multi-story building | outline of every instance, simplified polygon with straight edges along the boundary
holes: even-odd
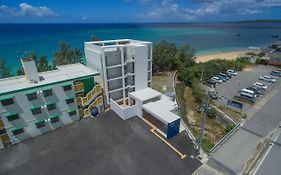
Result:
[[[22,64],[25,72],[25,76],[19,76],[0,80],[0,148],[10,144],[14,144],[29,138],[34,137],[57,128],[74,122],[78,120],[82,117],[94,115],[103,110],[103,98],[101,86],[95,82],[95,77],[100,74],[92,69],[81,64],[75,64],[60,66],[55,70],[41,73],[38,73],[34,61],[31,59],[22,59]]]
[[[128,104],[128,94],[132,92],[146,88],[151,86],[152,74],[152,44],[153,43],[127,39],[123,39],[121,40],[98,41],[94,42],[84,42],[85,48],[86,65],[94,69],[99,71],[101,80],[100,78],[99,82],[103,87],[105,93],[105,97],[107,104],[110,104],[110,99],[111,99],[119,103]]]

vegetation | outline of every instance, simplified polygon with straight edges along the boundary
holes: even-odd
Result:
[[[68,64],[78,63],[82,63],[82,54],[79,48],[71,48],[70,45],[65,42],[61,42],[60,45],[60,50],[55,53],[55,57],[51,65],[49,62],[47,57],[43,55],[38,59],[36,54],[35,52],[31,52],[29,56],[31,58],[34,60],[38,70],[38,72],[43,72],[55,69],[56,66]],[[0,59],[0,78],[5,78],[13,76],[11,68],[7,66],[7,65],[4,59]],[[15,75],[19,76],[24,74],[24,71],[21,65],[16,69]]]
[[[186,124],[188,124],[189,123],[187,118],[186,115],[187,117],[186,101],[184,97],[185,91],[186,86],[182,83],[178,83],[176,86],[176,90],[177,102],[179,103],[180,109],[180,114],[179,114]]]
[[[6,78],[12,76],[11,72],[11,68],[7,66],[6,61],[4,59],[0,59],[0,78]]]
[[[235,126],[234,124],[229,124],[225,129],[225,134],[229,133]]]
[[[100,41],[100,40],[97,36],[93,35],[91,38],[91,41]]]
[[[82,61],[82,54],[80,49],[76,48],[71,48],[70,45],[65,42],[61,42],[60,45],[60,50],[55,53],[55,57],[53,61],[53,66],[65,65],[68,64],[81,63]]]

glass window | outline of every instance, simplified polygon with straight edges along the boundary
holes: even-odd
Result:
[[[69,116],[72,116],[77,114],[77,112],[75,111],[71,111],[70,113],[69,111]]]
[[[50,119],[51,123],[55,123],[59,121],[59,117],[54,117]]]
[[[41,128],[45,126],[45,121],[39,121],[41,122],[36,122],[35,124],[37,128]]]
[[[70,85],[66,85],[68,86],[63,86],[64,91],[67,91],[72,90],[72,86]]]
[[[30,93],[32,94],[28,94],[26,95],[29,101],[31,101],[37,99],[37,93]]]
[[[31,110],[33,115],[37,115],[41,113],[41,107],[36,108],[32,109]]]
[[[49,111],[56,109],[56,104],[54,103],[50,104],[49,105],[48,103],[47,108]]]
[[[17,114],[14,114],[7,116],[8,121],[12,121],[18,119],[19,119],[19,115]]]
[[[24,132],[23,128],[18,128],[20,129],[16,129],[12,131],[14,135],[16,135],[20,134]]]
[[[52,96],[53,95],[52,90],[53,89],[48,89],[50,90],[45,90],[43,91],[44,97]]]
[[[1,102],[3,106],[7,106],[13,104],[14,104],[13,98],[8,99],[2,100],[1,101]]]
[[[69,98],[71,99],[66,99],[66,103],[69,104],[74,102],[74,98]]]

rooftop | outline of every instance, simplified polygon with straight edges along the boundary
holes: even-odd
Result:
[[[97,41],[85,42],[85,46],[94,47],[105,48],[109,48],[113,46],[123,46],[125,45],[140,46],[151,42],[142,41],[138,40],[126,39],[120,39],[118,40],[113,40]]]
[[[144,110],[148,111],[151,115],[152,114],[160,120],[165,123],[170,123],[179,119],[180,119],[180,117],[171,111],[173,110],[177,107],[176,103],[174,101],[170,100],[170,98],[164,95],[162,95],[160,100],[154,102],[150,102],[145,104],[142,106]]]
[[[58,66],[56,70],[40,73],[39,72],[40,81],[37,83],[32,83],[28,82],[25,76],[19,76],[3,79],[0,80],[0,94],[3,94],[19,90],[23,90],[28,88],[37,87],[59,82],[66,81],[82,77],[100,74],[96,71],[90,68],[79,63],[75,64],[61,66]]]
[[[145,88],[145,89],[140,90],[130,93],[129,96],[139,100],[143,102],[144,101],[154,98],[161,96],[161,95],[162,94],[157,91],[153,89],[149,88]]]

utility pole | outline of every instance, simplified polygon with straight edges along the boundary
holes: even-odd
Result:
[[[205,126],[208,113],[209,104],[210,100],[210,91],[208,91],[207,96],[208,94],[208,99],[205,107],[203,119],[201,123],[201,132],[199,140],[199,147],[198,152],[200,153],[202,145],[202,142],[204,135]]]
[[[201,77],[200,78],[201,84],[203,81],[203,76],[204,70],[204,66],[202,66]]]

